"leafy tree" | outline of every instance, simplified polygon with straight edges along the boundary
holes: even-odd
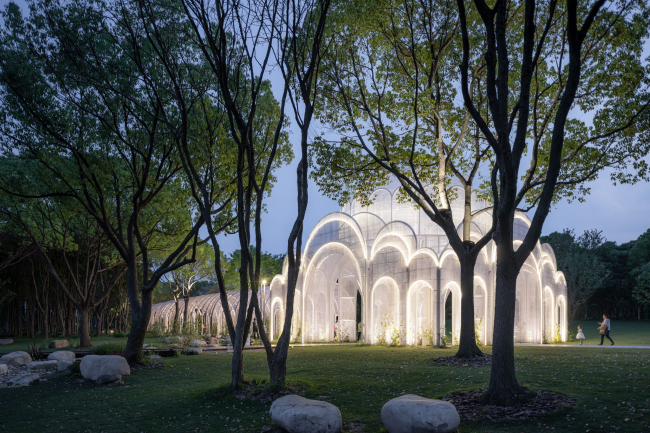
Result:
[[[214,280],[214,259],[213,250],[211,246],[207,244],[203,244],[197,247],[194,257],[194,262],[174,270],[170,272],[170,277],[172,284],[170,284],[170,291],[175,302],[175,311],[173,323],[173,330],[179,330],[179,297],[184,298],[183,326],[183,330],[187,332],[189,324],[188,318],[189,316],[189,298],[194,289],[196,284],[201,281],[210,280]]]
[[[481,169],[490,157],[490,147],[480,134],[468,111],[456,95],[462,42],[458,33],[458,15],[452,2],[445,0],[426,2],[407,0],[386,0],[377,2],[338,2],[330,29],[332,41],[323,68],[322,120],[335,129],[339,140],[318,139],[311,155],[317,168],[311,175],[325,192],[343,203],[354,197],[364,203],[373,202],[372,191],[394,178],[401,184],[401,200],[420,207],[429,219],[443,230],[459,261],[461,289],[461,330],[457,357],[470,358],[483,355],[476,343],[474,309],[474,269],[479,253],[491,239],[494,228],[486,205],[483,210],[473,208],[474,194],[482,175]],[[480,62],[472,70],[472,91],[480,108],[485,100],[480,83],[485,80],[485,68]],[[482,218],[488,227],[484,234],[472,236],[471,227]],[[451,203],[457,199],[462,201],[461,210],[454,214]],[[462,199],[457,197],[455,185],[462,189]],[[476,55],[481,56],[485,50],[479,46]]]
[[[289,272],[284,330],[274,350],[262,326],[259,332],[266,352],[272,384],[284,386],[295,287],[300,266],[303,222],[307,204],[308,161],[307,157],[308,135],[314,109],[313,99],[320,53],[320,47],[329,0],[299,1],[230,1],[213,3],[196,0],[183,0],[183,7],[194,29],[196,44],[201,48],[204,59],[209,64],[228,118],[230,135],[237,147],[236,186],[237,230],[241,251],[239,270],[240,290],[240,305],[249,307],[239,309],[235,328],[227,318],[229,331],[234,343],[232,370],[232,385],[236,387],[243,382],[243,340],[249,334],[253,315],[262,324],[262,318],[257,298],[260,279],[262,243],[261,216],[273,180],[273,170],[294,155],[282,151],[287,139],[285,135],[287,101],[291,104],[296,122],[301,132],[301,156],[297,173],[298,212],[289,236],[287,249]],[[263,106],[272,54],[284,79],[284,85],[278,106],[269,106],[274,114],[270,122],[264,120]],[[220,280],[219,287],[224,310],[228,316],[228,302]],[[256,128],[262,126],[266,134],[256,135]],[[256,247],[254,257],[248,246],[252,244]],[[249,290],[253,293],[249,303]]]
[[[90,318],[92,311],[106,300],[117,283],[123,276],[126,269],[94,219],[84,212],[77,203],[69,198],[60,198],[19,200],[14,196],[4,197],[0,206],[0,212],[13,221],[27,242],[36,246],[45,263],[47,269],[58,287],[75,307],[78,312],[80,347],[91,347],[90,330]],[[119,267],[120,271],[115,273],[111,281],[107,282],[102,277],[115,267]],[[61,260],[64,266],[60,267],[56,266],[57,257]],[[37,303],[42,310],[49,310],[42,306],[37,297]],[[47,317],[50,311],[43,311]]]
[[[19,7],[11,2],[3,13],[5,28],[0,35],[0,94],[2,113],[0,136],[5,157],[37,162],[58,181],[32,196],[43,198],[58,196],[72,197],[94,219],[125,263],[127,288],[131,320],[130,331],[124,355],[131,363],[141,356],[143,343],[151,312],[152,292],[162,275],[192,261],[185,258],[188,250],[196,245],[198,232],[204,221],[200,215],[193,219],[188,210],[191,206],[180,175],[183,166],[174,151],[176,147],[155,115],[167,101],[152,99],[143,86],[135,59],[141,54],[128,45],[125,35],[129,30],[107,15],[110,11],[104,3],[82,0],[64,4],[33,0],[28,17],[22,17]],[[156,267],[152,268],[151,249],[166,248],[172,252]],[[21,196],[20,177],[5,179],[6,190]]]
[[[558,269],[564,272],[567,285],[567,293],[571,318],[575,318],[579,310],[584,309],[585,317],[588,310],[584,307],[598,289],[604,286],[611,273],[607,266],[599,258],[595,250],[604,244],[605,240],[600,232],[593,230],[584,232],[577,240],[572,230],[565,229],[562,233],[555,232],[548,236],[539,239],[543,242],[547,242],[553,247],[556,257]]]
[[[605,168],[611,169],[613,182],[631,183],[648,177],[645,155],[648,151],[648,114],[647,69],[642,60],[643,45],[648,35],[648,10],[645,2],[596,0],[581,4],[575,0],[538,2],[534,0],[514,2],[474,0],[473,5],[480,16],[481,30],[476,34],[464,0],[457,0],[463,44],[461,88],[464,102],[494,153],[493,199],[497,226],[493,238],[497,245],[497,265],[493,357],[489,388],[482,398],[485,403],[510,405],[526,392],[516,380],[513,337],[517,274],[539,239],[544,222],[552,205],[563,198],[582,200],[589,189],[585,182],[592,180]],[[486,69],[485,93],[488,98],[489,113],[481,113],[470,90],[473,56],[477,42],[479,46],[486,45],[486,54],[481,59]],[[521,244],[515,246],[513,229],[516,209],[525,204],[534,209],[531,225]],[[589,112],[589,124],[577,114]]]
[[[222,264],[225,286],[227,291],[235,290],[239,290],[240,285],[238,268],[241,261],[241,250],[237,249],[232,253],[226,256],[222,260]],[[284,258],[283,254],[272,254],[264,251],[260,256],[260,281],[265,281],[269,284],[274,276],[282,273],[282,269]],[[256,250],[254,246],[249,246],[252,256],[256,256]]]
[[[635,278],[635,285],[633,291],[633,296],[640,304],[645,305],[650,305],[650,261],[644,265],[636,268],[632,272],[632,274]]]

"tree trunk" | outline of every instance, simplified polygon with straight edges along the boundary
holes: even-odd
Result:
[[[80,347],[91,347],[92,345],[90,337],[90,325],[89,321],[90,317],[89,310],[84,308],[78,310],[79,314],[79,329]]]
[[[491,371],[489,387],[482,400],[484,404],[504,406],[510,406],[519,401],[526,392],[525,388],[519,385],[516,377],[514,357],[514,327],[516,295],[516,283],[518,270],[514,260],[512,247],[513,243],[512,225],[507,223],[503,225],[500,219],[500,240],[497,245],[496,293],[495,298],[495,312]],[[505,225],[507,230],[501,230]]]
[[[184,319],[183,326],[183,333],[187,333],[189,329],[188,312],[189,314],[189,295],[185,295],[187,296],[184,296],[184,306],[183,321]]]
[[[179,333],[179,321],[180,309],[179,305],[178,298],[174,297],[175,305],[175,311],[174,315],[172,332],[175,333]]]
[[[103,320],[104,312],[103,310],[100,312],[95,312],[95,316],[97,321],[96,330],[96,336],[100,338],[103,334]]]
[[[145,291],[140,289],[137,279],[137,275],[135,263],[133,263],[127,271],[127,290],[131,314],[131,326],[124,353],[124,356],[130,364],[136,363],[142,357],[144,340],[148,327],[151,314],[152,300],[152,290]]]
[[[271,365],[270,370],[270,380],[273,385],[280,387],[284,387],[286,379],[286,370],[287,358],[284,353],[285,356],[276,357]]]
[[[468,242],[464,242],[466,249],[465,253],[459,257],[460,261],[461,283],[461,326],[459,347],[455,357],[466,359],[471,359],[475,357],[482,357],[483,354],[476,344],[474,308],[474,269],[476,261],[476,256],[472,257],[469,251],[473,245]]]

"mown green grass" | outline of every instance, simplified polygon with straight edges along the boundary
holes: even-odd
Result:
[[[611,329],[610,336],[617,345],[650,345],[650,321],[623,321],[611,320]],[[575,340],[578,325],[582,325],[586,339],[583,344],[595,345],[600,343],[600,337],[597,324],[603,320],[589,320],[581,321],[577,320],[570,323],[568,333],[570,338],[568,344],[579,344],[579,340]],[[609,340],[605,339],[604,344],[610,344]]]
[[[74,336],[70,337],[54,337],[46,340],[40,335],[32,339],[24,337],[14,337],[14,343],[10,345],[0,346],[0,354],[8,353],[14,351],[27,351],[29,345],[34,344],[37,346],[41,346],[46,350],[69,350],[69,348],[57,349],[48,349],[48,345],[50,341],[62,339],[68,340],[71,346],[78,346],[79,342],[79,338]],[[104,336],[99,338],[95,337],[91,338],[92,346],[97,346],[105,344],[117,344],[126,345],[127,337],[118,337]],[[164,338],[146,337],[145,342],[150,345],[161,345]]]
[[[249,400],[240,401],[220,391],[229,382],[231,354],[167,357],[164,366],[149,370],[140,370],[125,378],[126,387],[102,387],[89,383],[80,383],[69,372],[53,374],[47,382],[26,388],[0,389],[0,431],[14,432],[43,431],[66,431],[121,432],[142,431],[259,432],[264,425],[273,425],[268,414],[269,405]],[[577,432],[638,432],[650,430],[650,351],[642,350],[559,347],[516,347],[516,362],[519,380],[527,386],[569,394],[577,398],[580,406],[526,421],[476,422],[462,421],[459,432],[546,432],[551,430]],[[363,422],[365,432],[382,432],[380,409],[385,402],[406,392],[434,398],[458,390],[486,387],[490,367],[469,368],[440,366],[429,362],[433,357],[453,355],[453,349],[361,346],[341,346],[295,347],[289,351],[288,378],[307,387],[307,397],[329,401],[339,407],[345,422]],[[245,371],[248,379],[265,380],[268,376],[263,352],[245,354]]]

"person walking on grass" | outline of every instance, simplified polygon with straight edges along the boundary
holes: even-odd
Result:
[[[603,322],[599,323],[600,327],[599,329],[601,337],[601,343],[598,345],[603,345],[604,340],[605,336],[611,343],[611,345],[614,345],[614,341],[610,338],[609,333],[610,335],[610,322],[609,315],[605,314],[603,316]]]
[[[580,345],[583,345],[583,341],[585,338],[582,327],[581,325],[578,325],[578,332],[575,338],[580,340]]]

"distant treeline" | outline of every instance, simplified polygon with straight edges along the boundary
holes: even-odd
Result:
[[[555,232],[540,238],[541,242],[550,244],[553,248],[556,256],[558,268],[565,274],[569,301],[569,315],[571,319],[582,318],[597,318],[604,314],[609,314],[613,317],[640,320],[650,318],[650,229],[635,240],[621,244],[606,240],[601,231],[589,230],[578,236],[571,230],[566,229],[562,232]]]

